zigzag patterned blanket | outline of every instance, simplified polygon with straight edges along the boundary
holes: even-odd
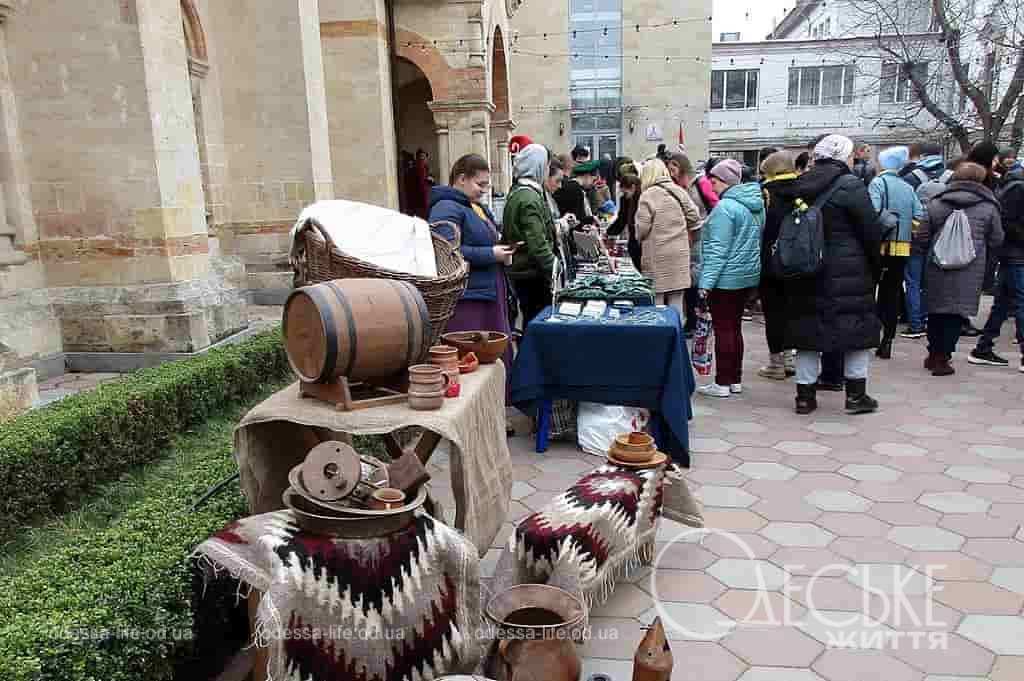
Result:
[[[548,583],[582,595],[589,608],[596,607],[610,596],[620,575],[652,560],[655,540],[662,507],[664,468],[634,470],[605,464],[584,477],[540,511],[524,518],[510,538],[496,574],[496,592],[513,585],[523,583]]]
[[[269,678],[274,681],[426,681],[448,674],[473,673],[481,657],[480,568],[476,548],[458,532],[422,513],[407,529],[381,538],[354,540],[313,535],[300,531],[287,510],[245,518],[230,525],[197,548],[196,555],[207,570],[225,570],[250,587],[263,592],[257,615],[257,644],[270,647]]]

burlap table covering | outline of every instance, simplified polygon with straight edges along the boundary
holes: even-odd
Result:
[[[301,462],[316,440],[310,441],[310,427],[357,435],[383,435],[406,427],[420,427],[438,434],[450,442],[450,474],[456,505],[455,526],[473,542],[481,557],[486,553],[508,514],[513,480],[511,462],[505,431],[505,370],[501,361],[462,376],[461,397],[446,400],[440,411],[414,411],[406,403],[348,412],[339,411],[327,403],[299,396],[298,383],[281,390],[251,410],[235,430],[235,456],[239,469],[241,486],[253,514],[283,509],[281,495],[288,485],[287,476],[290,469]]]

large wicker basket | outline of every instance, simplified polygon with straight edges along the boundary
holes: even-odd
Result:
[[[468,282],[469,268],[459,249],[458,242],[454,245],[432,230],[432,237],[438,276],[433,278],[384,269],[344,253],[338,248],[322,225],[310,218],[296,235],[297,255],[293,260],[296,287],[338,279],[355,278],[383,278],[409,282],[421,292],[427,306],[432,328],[431,344],[436,344],[453,314],[456,304],[462,295]],[[445,223],[453,229],[458,241],[459,229],[455,224]]]

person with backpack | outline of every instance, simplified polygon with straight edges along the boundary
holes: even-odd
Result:
[[[1024,280],[1024,169],[1009,172],[1005,183],[998,195],[1001,205],[1001,220],[1004,231],[1004,241],[998,252],[999,265],[994,298],[989,317],[975,347],[968,357],[968,362],[979,365],[1008,366],[1009,361],[994,352],[994,345],[999,336],[1002,326],[1012,311],[1016,321],[1016,341],[1024,354]],[[1018,369],[1024,373],[1024,356]]]
[[[900,179],[897,173],[907,163],[909,154],[907,147],[899,146],[885,149],[878,155],[882,171],[870,184],[869,191],[872,203],[878,212],[883,231],[881,249],[883,260],[883,274],[878,286],[877,311],[883,325],[883,337],[875,355],[881,359],[890,359],[901,307],[906,261],[911,252],[912,235],[924,214],[921,204],[913,188],[906,182]]]
[[[866,393],[871,349],[878,347],[881,325],[876,311],[874,291],[881,271],[881,226],[866,187],[852,172],[854,144],[842,135],[828,135],[814,149],[814,165],[798,179],[794,190],[802,205],[800,216],[787,217],[780,230],[780,247],[775,250],[777,257],[788,232],[803,227],[808,230],[818,221],[821,226],[821,244],[812,252],[820,258],[817,268],[809,267],[785,281],[787,312],[784,341],[786,347],[798,349],[796,364],[797,393],[795,406],[797,414],[809,414],[817,408],[816,386],[821,370],[821,353],[843,352],[847,413],[858,414],[875,411],[879,404]]]
[[[966,161],[957,168],[947,188],[931,201],[928,208],[929,260],[926,271],[928,319],[928,355],[923,366],[936,377],[955,374],[951,361],[963,324],[963,318],[977,315],[988,252],[1001,246],[1004,237],[999,204],[994,193],[985,184],[987,170],[978,164]]]
[[[941,176],[945,170],[945,165],[943,157],[943,151],[941,145],[934,143],[920,143],[920,156],[913,165],[909,164],[906,172],[900,172],[901,177],[916,190],[925,183]]]
[[[743,355],[742,318],[744,307],[760,278],[761,270],[760,244],[765,217],[761,188],[756,182],[742,183],[742,167],[736,160],[726,159],[711,168],[710,177],[720,201],[705,222],[701,242],[702,263],[699,281],[699,297],[710,305],[715,342],[716,377],[714,383],[700,387],[699,392],[706,396],[725,398],[742,392],[742,365]]]
[[[770,269],[770,256],[778,238],[783,219],[794,210],[796,198],[795,189],[799,177],[796,171],[792,154],[788,152],[775,152],[764,159],[760,168],[764,179],[763,192],[765,199],[765,224],[762,234],[761,249],[762,271],[759,289],[764,317],[766,338],[769,349],[769,364],[758,371],[760,377],[783,381],[791,375],[787,367],[784,354],[786,349],[784,337],[786,314],[785,281],[775,276]]]

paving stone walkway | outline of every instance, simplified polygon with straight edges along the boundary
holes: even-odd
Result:
[[[592,614],[593,638],[583,648],[586,674],[602,672],[616,681],[631,680],[631,660],[645,625],[658,613],[669,626],[678,681],[1023,681],[1024,671],[1024,376],[1016,370],[1017,349],[1003,337],[1000,350],[1011,360],[1011,369],[973,367],[964,360],[973,340],[962,339],[954,377],[936,379],[921,369],[925,341],[898,340],[891,362],[874,361],[869,391],[882,402],[879,414],[854,417],[843,414],[841,393],[821,393],[819,411],[806,418],[793,413],[794,384],[761,379],[754,373],[767,359],[762,326],[747,322],[744,393],[722,401],[696,396],[691,444],[694,464],[687,478],[704,505],[707,524],[714,531],[700,542],[669,521],[660,530],[656,566],[620,583],[610,601]],[[523,434],[511,439],[516,474],[512,522],[535,510],[599,460],[562,443],[543,456],[532,452],[532,441]],[[486,558],[486,570],[495,565],[510,523]],[[659,593],[660,609],[650,594]]]

